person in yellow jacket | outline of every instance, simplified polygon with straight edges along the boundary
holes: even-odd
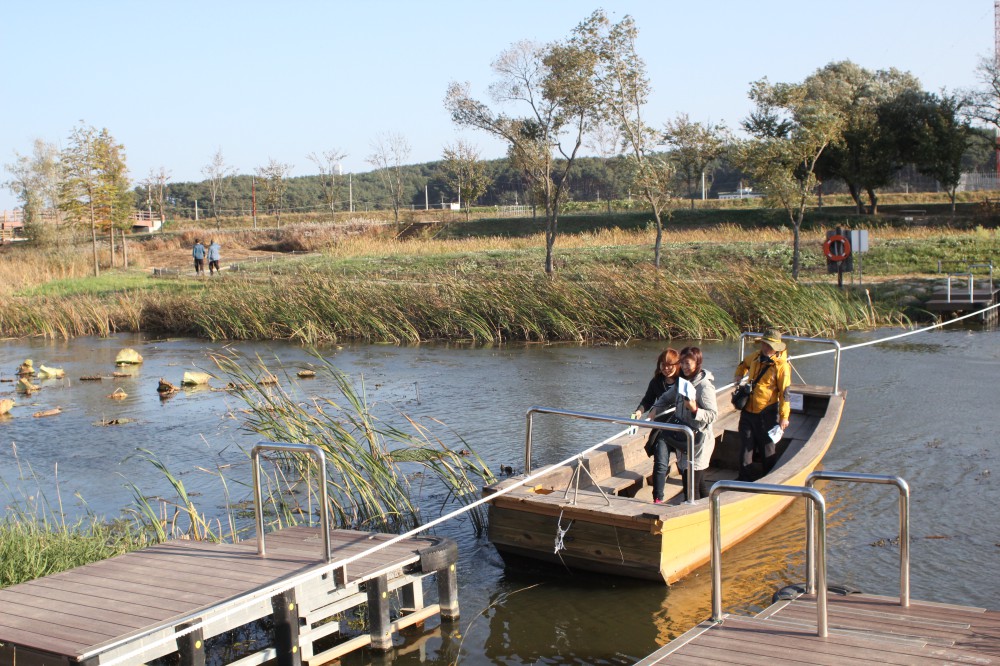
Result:
[[[745,376],[752,385],[752,392],[740,416],[738,427],[742,448],[739,481],[754,481],[750,471],[755,452],[760,450],[763,460],[763,475],[769,474],[776,462],[776,444],[769,435],[769,431],[777,424],[784,430],[789,426],[790,408],[787,393],[791,380],[790,366],[787,359],[786,345],[781,339],[780,331],[770,328],[760,340],[760,351],[744,358],[737,367],[733,382],[740,383]]]

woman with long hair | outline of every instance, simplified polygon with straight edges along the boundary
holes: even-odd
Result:
[[[685,382],[677,381],[658,398],[652,410],[655,414],[674,406],[673,421],[687,426],[694,431],[694,498],[688,498],[687,439],[674,432],[662,431],[655,441],[653,487],[653,503],[662,503],[669,451],[674,450],[677,455],[686,500],[691,499],[696,500],[707,496],[708,488],[705,477],[715,445],[713,425],[718,413],[713,373],[702,367],[703,355],[699,347],[682,348],[679,357],[679,375]],[[689,390],[686,396],[682,389]]]

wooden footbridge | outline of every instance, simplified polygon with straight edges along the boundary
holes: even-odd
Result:
[[[279,665],[321,664],[363,647],[381,651],[392,649],[392,633],[438,614],[447,622],[459,617],[456,574],[457,546],[447,538],[409,537],[315,527],[290,527],[263,535],[261,515],[258,511],[258,534],[255,540],[231,544],[176,540],[0,590],[0,666],[134,665],[177,652],[183,666],[205,665],[205,640],[261,619],[273,619],[274,643],[232,663],[247,666],[275,659]],[[346,627],[340,620],[343,614],[367,603],[368,632],[331,646],[333,637]],[[254,446],[255,495],[261,507],[257,457],[260,449],[303,450],[302,445]],[[423,579],[433,574],[436,578],[438,603],[424,603]],[[392,618],[391,594],[399,599],[396,619]],[[323,453],[316,447],[303,447],[321,459]]]

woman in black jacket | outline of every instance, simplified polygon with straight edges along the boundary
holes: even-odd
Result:
[[[676,382],[679,372],[679,353],[674,348],[668,348],[659,354],[654,374],[648,385],[646,392],[632,416],[633,419],[638,419],[653,406],[657,399],[671,386]]]

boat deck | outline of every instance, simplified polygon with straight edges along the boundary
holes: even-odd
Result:
[[[638,663],[638,666],[736,664],[754,665],[791,664],[821,664],[833,666],[844,664],[903,664],[912,665],[954,663],[979,664],[1000,664],[1000,611],[913,600],[908,608],[900,607],[898,598],[862,594],[836,595],[831,593],[828,598],[829,637],[821,638],[816,635],[816,605],[814,595],[804,595],[792,600],[779,601],[755,617],[726,616],[721,624],[705,621]]]

